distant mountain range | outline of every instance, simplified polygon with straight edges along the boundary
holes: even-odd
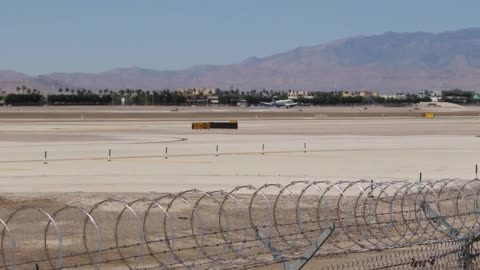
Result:
[[[0,88],[12,92],[18,84],[46,91],[55,91],[60,87],[96,89],[153,89],[195,87],[217,87],[223,89],[235,88],[248,90],[253,88],[282,90],[291,89],[326,90],[367,89],[387,92],[396,91],[411,91],[425,89],[438,89],[459,88],[471,90],[480,90],[480,28],[471,28],[434,34],[422,32],[410,33],[398,33],[388,32],[380,35],[352,37],[317,46],[300,47],[289,51],[262,58],[249,58],[238,64],[224,65],[203,65],[175,71],[162,71],[138,68],[120,68],[100,73],[54,73],[34,77],[13,71],[0,71]]]

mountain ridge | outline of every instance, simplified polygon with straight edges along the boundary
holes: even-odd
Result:
[[[323,44],[298,47],[294,49],[264,57],[250,57],[238,63],[226,65],[197,65],[181,70],[159,70],[136,67],[128,68],[117,68],[98,73],[54,73],[35,76],[30,76],[14,71],[0,71],[0,88],[10,90],[14,82],[20,82],[32,88],[54,90],[61,87],[97,89],[119,89],[131,88],[154,89],[196,87],[217,87],[223,89],[236,88],[248,90],[253,88],[266,89],[346,90],[368,89],[386,92],[399,91],[412,91],[426,89],[462,88],[470,90],[480,89],[480,28],[467,28],[459,30],[436,33],[420,32],[403,33],[387,32],[377,35],[348,37]]]

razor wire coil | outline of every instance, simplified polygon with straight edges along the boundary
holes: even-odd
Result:
[[[84,267],[102,269],[109,265],[123,266],[128,269],[172,269],[181,268],[210,269],[245,269],[277,263],[271,256],[271,252],[261,240],[266,237],[273,248],[282,254],[284,260],[295,260],[328,227],[335,223],[336,229],[318,252],[318,256],[418,247],[427,244],[440,244],[450,241],[463,241],[478,231],[480,207],[480,180],[446,179],[412,183],[407,181],[379,182],[363,180],[352,182],[296,181],[286,185],[268,184],[257,187],[249,185],[237,187],[229,191],[220,190],[207,192],[193,189],[174,194],[164,194],[152,199],[139,198],[130,202],[113,198],[100,201],[89,207],[78,205],[67,205],[50,212],[38,206],[23,206],[10,213],[5,219],[0,218],[2,228],[0,268],[7,269],[28,268],[35,263],[42,263],[42,269],[62,269]],[[41,243],[34,254],[29,255],[31,242],[16,237],[34,227],[41,230],[42,236]],[[80,222],[68,225],[69,217],[77,218]],[[29,215],[29,210],[39,214],[40,218]],[[407,264],[402,261],[398,266]]]

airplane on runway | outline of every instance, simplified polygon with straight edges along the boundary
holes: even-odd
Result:
[[[260,105],[264,106],[281,107],[290,108],[299,105],[299,103],[297,103],[290,99],[287,99],[283,100],[275,100],[271,102],[260,102]]]

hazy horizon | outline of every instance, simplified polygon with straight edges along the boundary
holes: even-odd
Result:
[[[96,73],[117,68],[136,67],[160,70],[176,70],[198,65],[221,65],[237,63],[251,57],[263,57],[287,51],[299,47],[316,45],[351,36],[380,34],[386,32],[441,32],[479,26],[476,11],[480,3],[465,0],[462,5],[445,1],[405,1],[398,3],[379,1],[346,2],[304,1],[300,3],[285,1],[253,1],[229,2],[212,0],[199,2],[173,1],[148,1],[139,3],[109,0],[100,2],[89,0],[78,2],[52,0],[44,2],[33,1],[7,2],[2,5],[5,15],[0,18],[2,39],[0,49],[3,53],[0,70],[12,70],[31,75],[37,75],[55,72],[71,72]]]

